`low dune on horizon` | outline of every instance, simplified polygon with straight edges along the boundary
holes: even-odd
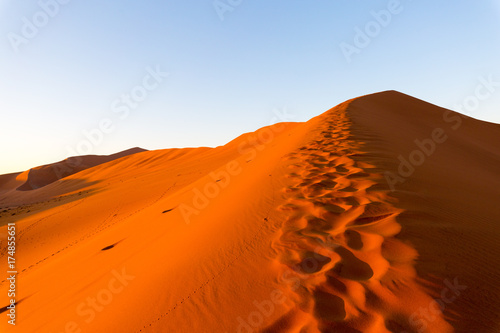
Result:
[[[16,326],[0,321],[0,332],[218,332],[250,333],[254,332],[439,333],[457,332],[500,333],[500,209],[496,205],[500,195],[500,125],[467,117],[393,90],[351,99],[306,122],[274,124],[240,136],[222,147],[151,150],[136,148],[108,156],[82,156],[12,174],[0,175],[0,265],[6,273],[8,224],[16,225]],[[6,274],[0,278],[0,311],[5,320],[9,312],[9,281]]]

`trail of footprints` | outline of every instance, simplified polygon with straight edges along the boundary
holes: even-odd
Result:
[[[288,216],[279,238],[273,245],[284,268],[293,274],[301,286],[289,286],[297,296],[297,307],[263,332],[362,332],[368,327],[376,332],[387,332],[386,315],[378,314],[376,307],[371,307],[366,298],[370,284],[379,283],[391,267],[391,260],[385,259],[399,256],[383,248],[384,241],[396,235],[401,229],[394,219],[401,211],[391,206],[385,192],[370,189],[380,178],[371,165],[361,161],[363,153],[357,149],[361,146],[350,138],[349,123],[344,113],[338,111],[329,115],[328,122],[324,123],[316,140],[287,156],[290,163],[290,186],[283,189],[287,202],[278,209]],[[299,315],[307,320],[293,320],[289,318]],[[362,156],[355,161],[353,156]]]

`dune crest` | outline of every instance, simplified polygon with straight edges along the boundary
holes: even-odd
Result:
[[[283,188],[288,197],[287,203],[279,208],[289,216],[281,229],[281,235],[274,245],[279,254],[279,261],[286,267],[282,274],[290,282],[298,282],[290,287],[297,295],[297,305],[269,328],[268,332],[390,332],[412,331],[410,317],[423,305],[427,305],[433,299],[418,285],[413,264],[418,254],[412,247],[394,237],[402,230],[396,219],[402,211],[393,206],[394,199],[375,185],[384,182],[384,177],[374,169],[369,157],[365,157],[361,143],[351,137],[350,128],[351,124],[346,114],[347,102],[323,115],[322,125],[317,129],[318,134],[311,143],[288,155],[291,171],[287,176],[291,179],[290,186]],[[451,332],[452,328],[441,315],[433,320],[433,332]],[[303,318],[293,325],[292,313]]]

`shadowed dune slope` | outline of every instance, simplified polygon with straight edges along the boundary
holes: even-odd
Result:
[[[93,167],[110,162],[135,154],[148,151],[141,148],[132,148],[121,152],[109,155],[90,155],[70,157],[62,161],[33,168],[23,172],[0,175],[0,208],[6,208],[14,206],[24,205],[36,202],[44,201],[73,192],[88,186],[83,180],[79,180],[73,176],[71,181],[68,177]]]
[[[500,292],[497,281],[499,276],[500,212],[495,206],[500,189],[499,125],[477,121],[394,91],[365,96],[348,101],[304,123],[280,123],[244,134],[222,147],[174,149],[142,152],[90,167],[38,188],[25,191],[14,190],[29,178],[29,174],[0,175],[0,232],[5,236],[7,222],[16,223],[18,248],[16,261],[18,273],[18,321],[15,329],[0,321],[1,332],[238,332],[316,332],[408,332],[498,332]],[[5,237],[1,237],[0,263],[6,264]],[[8,280],[0,278],[0,295],[7,295]],[[0,296],[0,310],[9,302]]]
[[[25,183],[18,187],[17,190],[24,191],[33,190],[45,186],[58,180],[94,166],[104,163],[126,156],[140,152],[147,151],[141,148],[132,148],[121,152],[109,155],[90,155],[70,157],[62,161],[51,164],[41,166],[27,170],[28,174]]]
[[[461,290],[454,301],[446,304],[445,313],[460,332],[500,332],[500,255],[500,212],[495,201],[500,197],[500,125],[480,121],[427,103],[406,95],[392,91],[372,95],[353,100],[348,109],[348,114],[353,123],[353,135],[366,143],[364,147],[380,170],[385,170],[386,185],[393,184],[393,195],[398,201],[397,207],[407,210],[398,220],[402,227],[400,238],[410,240],[420,255],[416,262],[417,271],[423,280],[439,284],[429,286],[435,297],[441,298],[443,280],[456,280],[467,289]]]

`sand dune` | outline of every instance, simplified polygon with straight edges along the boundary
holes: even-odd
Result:
[[[58,180],[44,167],[29,172],[0,176],[0,231],[5,233],[8,222],[17,223],[18,305],[17,332],[441,332],[499,332],[500,324],[499,252],[500,248],[500,211],[495,206],[500,189],[500,126],[463,116],[391,90],[350,100],[307,122],[278,124],[245,134],[221,147],[147,151],[93,165]],[[2,238],[0,262],[6,264],[6,249]],[[6,295],[9,283],[2,277],[0,293]],[[5,321],[0,322],[1,331],[14,331]]]
[[[110,155],[91,155],[71,157],[59,162],[30,169],[27,172],[26,180],[24,184],[16,189],[22,191],[34,190],[52,183],[60,179],[97,165],[111,161],[129,155],[145,151],[144,149],[138,148],[131,148],[131,149]]]
[[[92,167],[147,150],[136,147],[117,153],[109,155],[87,155],[70,157],[62,161],[33,168],[23,172],[4,175],[0,175],[0,204],[7,207],[30,202],[34,199],[46,198],[64,194],[64,192],[54,193],[45,193],[45,196],[41,196],[39,192],[35,194],[20,194],[19,191],[31,191],[46,186],[64,178]]]

